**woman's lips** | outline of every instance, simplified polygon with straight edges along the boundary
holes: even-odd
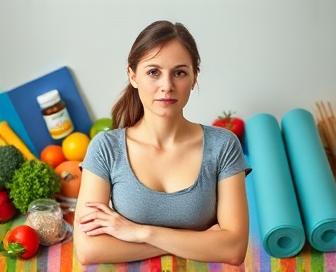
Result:
[[[157,99],[156,101],[166,104],[173,104],[177,102],[179,100],[175,99]]]

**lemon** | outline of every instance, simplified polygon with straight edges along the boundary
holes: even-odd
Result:
[[[64,139],[62,143],[62,148],[64,155],[65,156],[67,160],[80,161],[82,161],[84,158],[90,141],[89,137],[85,134],[80,132],[73,132]]]

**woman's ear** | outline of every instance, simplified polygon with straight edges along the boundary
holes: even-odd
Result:
[[[192,85],[192,91],[194,88],[197,83],[197,76],[196,74],[194,81]]]
[[[128,74],[129,80],[131,84],[133,87],[133,88],[137,89],[137,85],[136,80],[135,81],[136,76],[134,72],[131,68],[132,67],[128,67]]]

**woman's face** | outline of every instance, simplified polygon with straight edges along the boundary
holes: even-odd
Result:
[[[196,81],[196,78],[193,71],[192,60],[190,54],[180,42],[176,40],[172,40],[166,44],[161,48],[154,48],[140,60],[135,72],[129,67],[129,78],[133,87],[138,89],[140,99],[144,107],[145,114],[151,113],[163,117],[172,117],[182,113],[183,109],[187,102],[191,91]]]

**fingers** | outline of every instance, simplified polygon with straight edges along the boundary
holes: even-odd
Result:
[[[82,223],[90,221],[96,219],[107,219],[108,215],[113,215],[115,212],[112,210],[106,205],[102,203],[96,202],[88,202],[87,201],[86,206],[91,208],[92,211],[87,214],[86,214],[78,219],[77,222]]]
[[[87,202],[86,205],[87,207],[96,208],[108,214],[112,214],[113,212],[110,207],[109,208],[106,204],[98,202]]]
[[[95,220],[87,223],[81,224],[79,224],[79,227],[82,231],[86,233],[98,228],[103,227],[101,226],[105,227],[107,226],[107,222],[103,220],[97,219]]]
[[[107,220],[109,216],[104,212],[97,210],[83,216],[79,219],[79,223],[86,223],[94,220],[99,219]]]
[[[92,236],[103,234],[108,234],[108,228],[106,227],[99,227],[101,228],[97,228],[90,231],[86,232],[87,235]]]

